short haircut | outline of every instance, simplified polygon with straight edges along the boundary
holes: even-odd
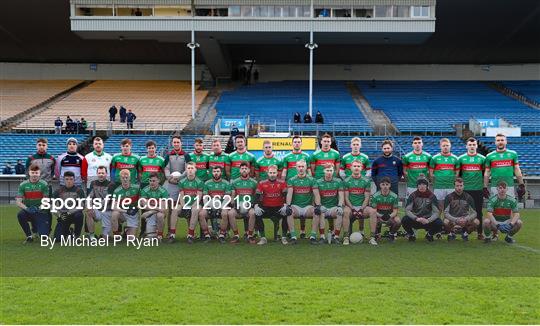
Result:
[[[390,140],[387,139],[383,141],[381,145],[381,148],[385,146],[386,145],[390,145],[393,149],[394,145],[393,147],[393,142]]]
[[[307,166],[307,162],[303,159],[301,159],[297,161],[296,164],[297,165],[301,163],[306,164]]]
[[[156,142],[152,140],[148,140],[145,144],[146,149],[147,148],[152,146],[157,147]]]
[[[422,141],[422,137],[418,136],[415,136],[413,139],[413,141],[419,141],[417,140]]]
[[[101,137],[97,136],[93,138],[92,142],[99,141],[103,141],[103,139]]]
[[[268,139],[267,139],[263,141],[263,145],[268,145],[266,144],[272,145],[272,141]]]
[[[278,169],[277,165],[273,164],[269,166],[268,165],[268,170],[272,169],[277,170],[278,170]]]
[[[216,138],[214,138],[212,142],[213,143],[220,143],[221,145],[221,143],[220,139]]]
[[[124,138],[123,140],[122,138],[121,145],[122,146],[123,146],[127,144],[131,145],[132,143],[132,141],[128,138]]]
[[[65,179],[67,177],[73,177],[74,179],[75,175],[72,171],[66,171],[66,173],[65,171],[63,175]]]
[[[357,137],[353,137],[351,140],[351,143],[356,142],[356,141],[361,142],[361,138]]]
[[[48,144],[48,140],[45,138],[41,137],[42,138],[38,138],[36,141],[36,143],[43,143]]]
[[[391,184],[391,180],[390,178],[385,176],[386,177],[381,178],[381,179],[379,183],[379,184],[386,183]]]
[[[326,163],[324,166],[324,170],[325,169],[331,168],[334,169],[334,165],[330,163]]]
[[[217,170],[215,169],[220,170],[221,173],[222,169],[220,166],[214,166],[212,169],[212,171]]]
[[[500,180],[497,184],[497,187],[507,188],[507,184],[504,180]]]
[[[101,170],[102,169],[107,170],[107,167],[103,166],[98,166],[97,170]]]
[[[159,178],[159,177],[158,173],[154,172],[151,172],[149,175],[149,179],[152,178]]]
[[[245,136],[241,134],[240,134],[236,136],[235,141],[239,139],[241,139],[245,140]]]
[[[351,162],[351,166],[356,163],[360,164],[361,167],[363,167],[363,164],[360,160],[356,159]]]
[[[171,139],[171,140],[175,139],[179,139],[181,142],[182,139],[180,135],[178,134],[174,134]]]
[[[499,137],[503,137],[506,138],[506,135],[502,134],[503,133],[499,133],[497,134],[496,134],[495,138]]]
[[[125,175],[130,176],[131,174],[131,172],[127,169],[122,169],[120,172],[120,174],[121,176]]]
[[[464,180],[460,177],[456,177],[454,181],[454,183],[464,183]]]
[[[439,143],[441,144],[446,142],[450,144],[451,144],[451,141],[447,138],[441,138]]]
[[[295,140],[293,139],[298,139],[302,140],[301,136],[299,135],[294,135],[292,138],[293,142]]]
[[[330,138],[331,139],[332,138],[330,134],[326,133],[320,138],[322,139],[326,138]]]
[[[477,142],[477,139],[473,137],[471,137],[467,139],[467,142]]]
[[[250,167],[248,163],[244,161],[243,160],[240,164],[240,168],[241,167],[245,166],[249,168]]]
[[[196,138],[194,141],[195,144],[202,144],[204,143],[202,138]]]
[[[33,164],[30,165],[29,170],[30,171],[40,171],[40,168],[38,164],[33,163]]]
[[[190,161],[186,163],[186,167],[189,166],[197,167],[196,166],[196,162],[192,161]]]

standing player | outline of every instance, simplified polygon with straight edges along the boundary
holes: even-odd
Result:
[[[206,182],[209,178],[208,170],[209,160],[209,155],[204,153],[203,150],[204,145],[203,144],[203,140],[200,138],[196,138],[194,144],[194,152],[190,154],[191,160],[196,163],[196,177],[203,182]]]
[[[334,219],[336,220],[334,229],[330,239],[328,240],[335,244],[340,244],[340,233],[343,222],[344,204],[344,198],[343,185],[341,179],[335,177],[334,168],[333,164],[328,163],[324,167],[324,178],[317,180],[317,186],[320,195],[321,207],[320,230],[322,230],[322,236],[324,239],[325,218]]]
[[[170,197],[175,201],[177,200],[179,192],[178,185],[179,180],[182,179],[186,169],[187,162],[191,161],[190,155],[182,150],[182,143],[180,135],[174,135],[171,140],[172,150],[166,154],[165,158],[164,166],[164,170],[165,178],[167,179],[166,188],[169,193]],[[175,172],[181,173],[179,178],[170,175]]]
[[[232,181],[235,179],[240,177],[240,164],[243,162],[247,162],[250,169],[250,175],[253,176],[254,174],[255,156],[247,151],[246,146],[246,138],[242,135],[238,135],[235,139],[236,151],[229,154],[229,157],[231,165],[231,171],[230,180]]]
[[[403,176],[403,164],[401,160],[397,156],[393,155],[394,145],[392,141],[388,140],[384,140],[381,145],[383,155],[374,160],[371,171],[372,171],[372,178],[379,191],[382,178],[386,177],[390,178],[391,182],[391,191],[398,195],[399,188],[398,187],[399,181]]]
[[[263,245],[267,243],[264,231],[264,227],[263,216],[272,219],[274,226],[274,236],[277,237],[277,232],[279,220],[282,219],[284,223],[282,225],[282,243],[287,244],[286,234],[288,229],[286,218],[285,218],[278,212],[285,202],[285,194],[287,191],[287,185],[285,181],[278,179],[278,167],[275,165],[270,165],[267,171],[268,175],[268,179],[259,182],[256,193],[258,198],[254,206],[254,211],[257,220],[256,224],[259,225],[260,229],[261,238],[258,244]]]
[[[18,194],[16,198],[16,204],[21,209],[17,215],[18,221],[26,236],[25,244],[33,242],[32,232],[29,223],[31,224],[32,228],[36,230],[39,236],[48,235],[50,231],[49,220],[46,212],[40,209],[42,199],[50,197],[49,190],[49,186],[46,181],[40,178],[40,167],[36,164],[32,164],[28,169],[29,178],[21,183],[18,189]]]
[[[442,138],[440,141],[440,146],[441,152],[433,156],[430,161],[429,168],[430,179],[432,180],[433,184],[434,194],[438,201],[439,212],[442,212],[444,208],[444,203],[446,196],[454,191],[454,181],[456,177],[456,174],[459,170],[459,164],[457,156],[451,153],[451,141],[447,138]]]
[[[81,154],[77,153],[78,141],[72,137],[67,140],[67,149],[66,153],[61,154],[57,159],[56,172],[55,170],[56,178],[60,181],[60,185],[64,185],[65,177],[64,179],[65,172],[69,171],[73,173],[75,178],[74,182],[76,187],[82,187],[84,182],[86,181],[86,172],[88,171],[82,169],[84,158]]]
[[[126,169],[121,169],[118,174],[120,178],[121,185],[114,190],[113,194],[121,204],[127,206],[127,209],[123,209],[122,206],[114,206],[111,217],[111,223],[114,235],[119,235],[118,227],[119,223],[126,222],[126,235],[135,237],[134,236],[139,223],[138,215],[138,206],[137,208],[140,192],[139,187],[131,182],[132,179],[130,170]]]
[[[496,235],[494,235],[492,239],[491,232],[495,232],[498,230],[506,234],[505,241],[508,243],[514,243],[513,235],[515,235],[521,228],[523,224],[522,219],[521,221],[516,198],[507,194],[508,186],[504,180],[500,180],[497,185],[497,195],[492,196],[489,200],[487,206],[487,212],[486,217],[483,222],[483,226],[485,237],[484,241],[489,242],[493,239],[496,239]]]
[[[351,139],[351,152],[344,155],[341,161],[342,161],[340,175],[342,178],[344,180],[352,174],[352,164],[355,160],[361,162],[362,166],[362,176],[366,176],[371,169],[371,165],[368,156],[365,154],[360,152],[362,144],[360,137],[355,137]]]
[[[464,191],[464,180],[458,177],[455,181],[455,191],[449,194],[445,199],[444,212],[444,225],[448,234],[448,242],[456,239],[456,232],[461,233],[463,241],[468,241],[468,235],[476,229],[479,224],[478,220],[476,218],[476,210],[474,201],[471,195]]]
[[[264,155],[258,159],[255,164],[255,174],[258,181],[267,180],[268,176],[267,171],[268,171],[268,167],[272,165],[276,165],[280,169],[282,164],[281,161],[274,156],[272,146],[272,142],[269,140],[265,140],[263,143]],[[278,173],[280,173],[280,170],[278,170]]]
[[[497,134],[495,138],[496,150],[488,154],[485,161],[484,188],[484,196],[488,196],[490,194],[497,194],[498,192],[497,186],[500,181],[504,181],[507,185],[507,194],[513,197],[517,194],[518,199],[522,198],[526,191],[521,170],[519,166],[518,158],[518,154],[514,151],[507,149],[507,139],[505,135],[501,134]],[[514,188],[514,175],[516,178],[518,183],[517,192]],[[491,185],[491,191],[488,190],[488,185]]]
[[[86,209],[86,224],[89,238],[94,239],[95,237],[95,221],[101,221],[102,225],[102,235],[107,237],[111,235],[112,231],[111,226],[111,211],[110,207],[103,207],[100,209]],[[101,166],[97,168],[97,178],[91,182],[89,186],[88,197],[94,199],[99,198],[104,205],[105,202],[105,198],[114,191],[113,184],[108,178],[108,166]]]
[[[169,243],[175,242],[177,219],[180,212],[188,221],[188,231],[187,240],[190,245],[194,242],[195,230],[196,225],[199,220],[200,204],[204,186],[204,183],[196,177],[196,163],[192,161],[186,164],[186,177],[179,182],[178,187],[180,191],[180,207],[172,210],[170,222],[171,227],[169,229]]]
[[[132,140],[126,138],[121,141],[121,153],[115,154],[112,159],[111,164],[111,180],[117,184],[121,183],[120,171],[125,170],[129,171],[130,177],[130,184],[138,184],[138,167],[140,158],[136,155],[131,153],[132,145]]]
[[[281,208],[280,213],[287,217],[288,227],[291,237],[291,244],[296,244],[297,240],[294,222],[294,218],[312,218],[312,230],[309,237],[312,244],[318,244],[316,237],[318,228],[320,224],[320,217],[321,213],[320,198],[316,180],[312,177],[306,174],[307,168],[307,163],[303,160],[296,162],[296,167],[298,174],[287,182],[288,187],[285,205]],[[324,229],[318,231],[324,237]],[[324,238],[320,240],[324,241]]]
[[[163,237],[164,216],[167,210],[165,206],[165,200],[169,198],[169,195],[165,188],[160,185],[160,175],[155,172],[150,173],[148,180],[150,184],[144,188],[140,190],[141,205],[147,205],[151,207],[158,206],[155,208],[150,208],[144,209],[140,217],[146,221],[140,223],[147,224],[147,231],[146,233],[147,237],[152,234],[157,233],[157,238],[160,242]],[[152,202],[153,199],[156,202]]]
[[[311,157],[311,172],[315,179],[319,179],[324,177],[324,167],[327,163],[336,166],[334,171],[337,177],[340,167],[340,156],[339,152],[331,148],[332,140],[330,134],[323,134],[321,141],[321,148],[314,153]]]
[[[428,153],[423,150],[423,141],[421,137],[415,136],[413,139],[412,144],[413,150],[404,156],[402,157],[403,167],[403,173],[407,181],[406,199],[413,192],[417,190],[417,180],[421,173],[425,176],[429,175],[429,164],[432,156]]]
[[[286,155],[283,159],[283,163],[282,178],[287,181],[288,181],[293,177],[297,175],[296,163],[301,160],[305,161],[307,165],[307,170],[309,174],[311,174],[310,165],[310,156],[301,150],[302,144],[302,140],[300,136],[296,135],[292,139],[292,144],[293,148],[291,152]],[[301,217],[300,220],[300,238],[305,238],[305,218]],[[283,230],[287,229],[289,227],[283,227]],[[283,218],[283,222],[287,221]]]
[[[87,178],[87,182],[86,187],[89,191],[91,183],[98,179],[98,167],[106,167],[106,179],[110,179],[110,173],[109,169],[111,164],[112,156],[104,151],[104,143],[101,137],[94,137],[93,142],[93,152],[86,154],[82,166],[82,170],[86,172]]]
[[[458,158],[458,163],[460,171],[460,175],[464,183],[464,191],[470,195],[474,201],[476,213],[478,239],[483,240],[482,226],[483,216],[483,174],[485,163],[485,157],[477,152],[478,144],[476,138],[469,138],[467,141],[467,152]]]
[[[364,213],[370,217],[370,223],[371,237],[369,243],[372,245],[378,245],[377,241],[380,237],[380,231],[383,223],[384,224],[388,225],[390,229],[389,236],[389,241],[394,242],[397,236],[397,232],[401,226],[401,222],[398,216],[398,205],[399,199],[397,195],[390,190],[391,186],[391,181],[389,177],[382,177],[379,186],[380,190],[373,194],[370,200],[371,206],[366,208]]]
[[[219,167],[225,174],[225,179],[230,179],[230,159],[228,155],[222,149],[220,140],[216,138],[212,143],[212,153],[209,158],[209,173],[215,167]]]
[[[146,142],[145,146],[147,150],[147,155],[140,158],[138,164],[138,169],[140,176],[141,182],[141,189],[143,189],[149,185],[149,178],[152,173],[157,173],[160,183],[164,183],[163,182],[165,178],[164,174],[165,160],[164,158],[156,154],[157,145],[152,139]]]
[[[54,231],[54,237],[57,241],[61,241],[62,237],[70,236],[70,232],[76,239],[80,236],[84,222],[83,210],[76,207],[69,209],[66,207],[59,208],[58,215],[57,224]],[[75,174],[71,171],[64,171],[62,184],[54,193],[52,198],[61,199],[65,206],[67,198],[77,201],[78,198],[84,198],[85,196],[84,192],[81,187],[75,184]],[[75,225],[72,232],[71,225]]]
[[[254,245],[255,241],[253,234],[255,223],[255,215],[253,207],[255,194],[257,187],[257,181],[249,176],[250,170],[247,163],[243,162],[240,166],[241,177],[231,181],[231,197],[233,198],[232,207],[228,212],[228,217],[232,227],[235,223],[236,218],[241,217],[245,220],[248,219],[247,240]],[[234,198],[238,195],[238,199]]]
[[[357,219],[359,223],[359,229],[363,236],[364,234],[364,219],[369,218],[369,214],[365,210],[369,203],[371,188],[371,180],[361,174],[363,163],[359,161],[353,161],[351,164],[352,175],[344,180],[344,194],[346,206],[344,212],[343,225],[344,235],[343,242],[344,246],[349,244],[349,233],[352,232],[352,225],[355,219]]]
[[[225,243],[225,237],[228,225],[228,218],[227,209],[224,209],[224,205],[230,198],[230,184],[222,178],[222,170],[218,167],[214,167],[212,170],[212,174],[213,178],[204,183],[203,194],[203,202],[204,206],[199,215],[200,219],[200,223],[203,230],[206,242],[210,241],[210,234],[206,219],[211,219],[213,224],[217,227],[217,219],[221,219],[219,239],[220,243]],[[236,227],[235,236],[232,242],[235,243],[239,242],[238,231]]]

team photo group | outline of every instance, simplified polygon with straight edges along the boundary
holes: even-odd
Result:
[[[459,237],[466,242],[474,232],[477,239],[487,243],[498,239],[501,233],[507,243],[515,243],[514,235],[522,228],[518,204],[525,194],[525,187],[516,152],[508,149],[506,135],[498,134],[495,138],[496,150],[484,156],[477,152],[478,141],[470,137],[466,142],[466,153],[452,154],[450,139],[440,138],[440,153],[424,152],[422,137],[413,137],[411,151],[400,158],[394,155],[394,143],[389,139],[381,143],[382,155],[372,162],[362,151],[361,138],[352,138],[348,154],[335,151],[332,137],[326,133],[319,140],[319,148],[310,155],[302,151],[302,137],[291,137],[292,150],[280,159],[274,154],[271,138],[263,141],[263,154],[259,159],[247,150],[247,140],[242,134],[234,137],[234,151],[226,154],[218,137],[214,139],[209,153],[204,152],[203,139],[195,139],[193,153],[184,152],[181,135],[171,136],[170,150],[159,156],[156,142],[148,140],[145,145],[147,152],[144,157],[132,153],[132,141],[127,137],[120,142],[120,153],[113,155],[106,153],[103,139],[95,136],[92,141],[93,151],[85,155],[78,153],[80,143],[74,138],[68,138],[66,152],[56,158],[47,152],[48,142],[46,138],[36,139],[36,152],[28,157],[26,163],[27,179],[20,184],[16,202],[20,210],[17,216],[27,244],[47,235],[59,242],[78,238],[93,241],[113,237],[117,239],[146,238],[171,244],[177,242],[177,227],[181,218],[187,221],[187,243],[204,242],[266,244],[265,219],[273,226],[273,240],[286,245],[298,244],[302,239],[314,245],[321,244],[349,245],[364,240],[374,247],[383,241],[394,242],[402,235],[411,243],[417,239],[417,230],[424,229],[426,242],[445,236],[449,242]],[[406,192],[400,195],[398,185],[400,181],[406,182]],[[78,201],[94,205],[67,205]],[[50,201],[64,203],[51,208]]]

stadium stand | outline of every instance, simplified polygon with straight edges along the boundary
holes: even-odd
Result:
[[[481,82],[467,81],[377,81],[373,88],[372,82],[360,81],[357,85],[374,109],[382,109],[401,133],[418,132],[433,132],[450,133],[454,132],[453,124],[467,124],[470,118],[481,118],[485,119],[502,118],[516,126],[521,126],[523,132],[536,132],[540,123],[540,112],[497,92]]]
[[[353,130],[371,132],[371,127],[354,102],[344,83],[337,81],[314,81],[313,120],[318,109],[323,114],[325,121],[324,127],[314,123],[308,124],[292,124],[294,112],[299,112],[303,118],[308,109],[308,83],[304,81],[283,81],[278,82],[257,83],[253,85],[243,86],[234,90],[223,92],[216,107],[219,116],[250,116],[251,124],[260,124],[267,127],[265,131],[276,131],[280,132],[297,131],[330,130],[337,128],[343,129],[348,128]],[[340,127],[333,127],[334,124]]]
[[[502,84],[506,87],[527,98],[537,103],[540,103],[540,81],[503,81]]]
[[[189,82],[171,81],[97,81],[93,83],[52,106],[50,110],[47,110],[25,122],[19,125],[16,129],[53,129],[53,121],[59,115],[63,120],[68,114],[74,119],[83,117],[88,121],[89,129],[95,121],[97,130],[107,130],[109,126],[109,117],[108,110],[111,105],[115,104],[118,108],[122,105],[137,115],[134,125],[134,130],[176,130],[176,124],[183,128],[191,118],[191,86]],[[206,90],[196,90],[197,107],[203,102],[207,94]],[[118,115],[112,126],[114,130],[126,130],[126,123],[120,123]]]
[[[508,137],[508,148],[517,152],[519,157],[520,166],[524,175],[529,176],[540,176],[540,136],[524,136],[520,137]],[[480,137],[479,141],[491,151],[496,149],[494,137]]]
[[[27,110],[76,85],[82,81],[70,80],[0,80],[0,101],[1,105],[0,116],[0,121],[3,121]]]
[[[73,134],[67,135],[45,134],[34,134],[12,133],[3,133],[0,139],[0,166],[3,168],[7,162],[14,164],[19,160],[23,160],[23,164],[28,156],[36,152],[36,140],[41,137],[48,139],[48,153],[56,157],[60,154],[66,152],[66,142],[68,138],[73,137],[77,139],[81,143],[89,135]]]

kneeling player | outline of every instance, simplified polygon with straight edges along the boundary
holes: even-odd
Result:
[[[324,177],[316,182],[317,184],[320,196],[321,204],[321,212],[320,227],[324,235],[325,222],[325,218],[330,219],[335,219],[334,229],[330,239],[328,239],[331,243],[340,244],[340,233],[343,222],[343,215],[344,211],[343,206],[344,200],[343,185],[340,179],[334,177],[334,164],[326,164],[324,167]]]
[[[468,241],[468,235],[478,227],[479,223],[476,217],[477,215],[474,200],[470,194],[464,192],[464,184],[463,179],[458,177],[455,181],[455,191],[451,193],[445,198],[444,211],[444,225],[448,234],[448,242],[456,239],[456,233],[461,233],[463,241]]]
[[[33,239],[30,225],[37,231],[40,236],[49,234],[49,220],[46,212],[40,209],[42,199],[50,196],[49,191],[49,187],[46,181],[40,179],[41,172],[39,166],[36,164],[32,164],[28,169],[29,179],[21,183],[19,187],[16,199],[17,206],[21,209],[17,215],[19,223],[24,232],[26,237],[25,244],[33,242]]]
[[[147,208],[143,209],[143,213],[141,215],[141,220],[146,219],[147,225],[146,232],[146,236],[149,237],[157,236],[157,240],[161,241],[163,236],[163,231],[164,217],[167,210],[167,200],[169,199],[169,195],[166,189],[160,185],[160,178],[159,174],[155,172],[151,172],[148,179],[149,185],[142,189],[140,193],[141,201],[141,205],[145,205]]]
[[[344,182],[344,197],[346,206],[344,210],[343,223],[344,236],[343,241],[343,245],[349,245],[348,233],[352,231],[352,225],[355,219],[357,219],[359,223],[359,229],[363,236],[364,226],[364,219],[371,217],[364,211],[367,206],[368,208],[371,189],[371,180],[362,176],[362,169],[363,165],[361,161],[356,160],[351,163],[351,176],[347,177]]]
[[[430,242],[434,242],[434,235],[442,231],[443,223],[439,217],[438,201],[435,195],[428,189],[429,183],[421,174],[417,181],[417,190],[410,194],[407,200],[405,209],[406,215],[403,217],[402,222],[403,227],[407,233],[408,240],[413,243],[416,239],[415,229],[426,229],[426,240]]]
[[[267,240],[265,236],[263,217],[270,218],[273,222],[275,226],[279,225],[280,219],[287,220],[278,212],[285,202],[285,194],[288,188],[284,180],[277,179],[278,173],[278,167],[275,165],[269,165],[267,172],[268,179],[262,181],[258,184],[256,193],[258,197],[254,206],[254,212],[256,216],[256,225],[258,225],[261,238],[257,244],[262,245],[266,244]],[[286,226],[283,231],[283,236],[281,240],[283,244],[287,244],[286,234],[287,230]],[[277,230],[276,226],[273,230]]]
[[[206,219],[221,219],[221,222],[219,238],[220,243],[225,243],[225,236],[227,232],[228,224],[228,218],[227,209],[222,208],[226,201],[230,200],[230,186],[228,182],[222,179],[222,171],[220,167],[216,166],[212,168],[212,179],[205,182],[203,192],[203,199],[204,205],[199,214],[199,220],[204,233],[205,241],[206,242],[210,241],[211,237]],[[235,236],[234,242],[239,242],[238,230],[236,227]]]
[[[120,200],[120,208],[116,206],[113,209],[111,217],[111,226],[115,235],[119,235],[118,227],[119,223],[126,222],[126,235],[135,236],[135,233],[139,224],[138,214],[138,210],[137,206],[139,197],[139,188],[135,185],[131,184],[131,172],[127,169],[120,170],[120,177],[121,185],[114,190],[113,194],[118,202]],[[124,203],[127,209],[121,209]]]
[[[312,230],[309,237],[311,244],[318,244],[317,239],[317,229],[320,223],[321,206],[320,205],[320,195],[317,186],[316,180],[306,174],[307,166],[306,161],[300,160],[295,164],[298,174],[294,177],[288,180],[287,184],[288,188],[287,192],[286,203],[280,210],[280,213],[287,216],[288,225],[291,237],[291,244],[296,244],[297,239],[294,222],[294,218],[312,218]],[[319,231],[321,235],[321,241],[324,241],[324,229]]]
[[[377,239],[380,238],[380,229],[383,224],[387,225],[390,229],[388,237],[391,242],[395,241],[399,229],[401,225],[401,221],[397,215],[398,211],[398,196],[390,190],[391,186],[391,180],[387,176],[380,179],[380,191],[373,194],[370,200],[371,202],[371,207],[366,207],[365,212],[370,218],[371,237],[369,243],[372,245],[377,245]]]
[[[255,223],[255,215],[253,205],[254,196],[257,188],[257,183],[254,178],[250,178],[250,168],[247,162],[242,162],[240,165],[240,177],[232,181],[231,182],[231,197],[234,198],[238,195],[238,200],[233,200],[232,207],[228,212],[228,216],[229,222],[234,231],[233,225],[236,225],[236,218],[248,219],[248,227],[247,234],[249,243],[256,243],[253,235]]]
[[[73,234],[77,239],[80,236],[84,221],[83,210],[76,207],[69,209],[67,207],[62,207],[58,213],[58,222],[55,228],[54,235],[56,241],[61,241],[61,238],[69,236],[71,232],[71,225],[74,225]],[[84,191],[79,187],[75,185],[75,174],[70,171],[66,171],[63,178],[64,182],[54,193],[53,197],[61,199],[64,205],[65,206],[67,199],[74,199],[75,201],[79,198],[84,198],[85,196]]]
[[[101,222],[102,226],[102,235],[109,237],[112,233],[111,224],[111,212],[110,207],[103,207],[100,209],[88,209],[86,212],[86,223],[88,231],[87,237],[94,239],[95,237],[95,222]],[[110,191],[111,186],[113,185],[111,181],[107,179],[107,169],[104,165],[97,168],[97,179],[90,182],[88,197],[94,199],[100,199],[102,204],[105,205],[105,200]]]
[[[195,228],[199,219],[200,205],[204,184],[201,180],[196,177],[196,162],[188,162],[186,165],[186,178],[179,182],[178,186],[180,191],[180,207],[174,209],[171,218],[171,228],[169,231],[169,241],[170,243],[174,242],[176,230],[176,223],[179,214],[187,219],[188,223],[188,229],[187,240],[190,245],[194,242]],[[201,222],[201,229],[203,224]]]
[[[497,195],[491,197],[488,202],[487,207],[487,212],[486,217],[483,222],[483,226],[485,238],[484,241],[489,243],[492,239],[491,232],[499,230],[503,233],[506,233],[505,241],[508,243],[514,243],[513,235],[517,233],[521,228],[523,224],[517,206],[517,200],[513,197],[507,194],[507,189],[508,187],[505,181],[500,181],[497,185]]]

